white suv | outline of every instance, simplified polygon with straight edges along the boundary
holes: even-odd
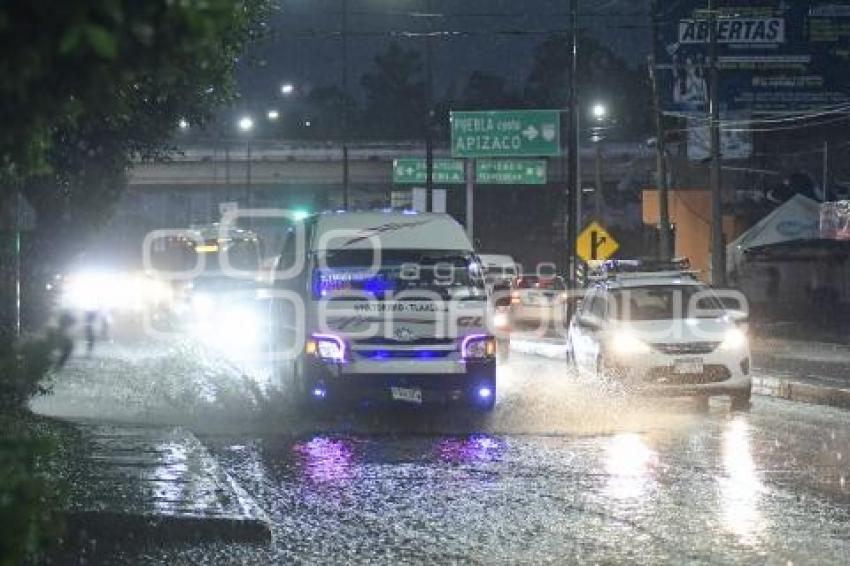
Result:
[[[745,316],[742,311],[727,311],[716,292],[687,274],[631,273],[601,281],[588,292],[577,314],[571,322],[568,335],[568,352],[579,371],[621,379],[642,392],[667,396],[691,396],[696,397],[729,396],[733,410],[749,409],[751,388],[749,343],[744,326]]]

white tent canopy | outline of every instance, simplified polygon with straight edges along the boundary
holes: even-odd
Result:
[[[819,237],[819,225],[820,203],[802,195],[796,195],[762,219],[752,227],[727,246],[727,271],[733,271],[739,268],[746,252],[751,249],[790,241],[814,239]]]

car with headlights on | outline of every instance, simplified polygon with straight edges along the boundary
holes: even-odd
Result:
[[[479,258],[484,270],[485,283],[491,299],[492,307],[491,321],[497,344],[497,354],[500,361],[506,362],[510,356],[510,349],[512,324],[511,307],[511,294],[515,286],[518,270],[518,264],[511,256],[499,254],[479,254]]]
[[[750,349],[745,326],[746,316],[741,310],[726,310],[724,303],[715,291],[687,273],[669,271],[665,272],[634,272],[606,278],[589,290],[568,330],[568,355],[579,371],[617,380],[641,393],[664,396],[708,398],[716,396],[728,396],[733,410],[749,409],[752,385]]]

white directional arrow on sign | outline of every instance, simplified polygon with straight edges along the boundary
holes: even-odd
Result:
[[[538,137],[538,130],[534,126],[530,125],[521,133],[530,141],[532,141]]]

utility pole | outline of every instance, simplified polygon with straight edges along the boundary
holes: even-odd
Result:
[[[465,174],[466,204],[466,230],[469,240],[474,244],[474,190],[475,160],[468,157],[465,161]]]
[[[708,6],[710,53],[709,104],[709,119],[711,154],[710,181],[711,188],[712,210],[711,239],[711,282],[716,287],[725,286],[726,279],[725,254],[722,213],[721,142],[720,137],[719,94],[718,86],[719,78],[719,71],[717,61],[717,20],[713,1],[709,0]]]
[[[344,100],[343,99],[342,134],[342,181],[343,185],[342,198],[342,208],[348,211],[349,205],[349,150],[348,146],[349,128],[349,116],[348,61],[347,49],[348,39],[348,0],[341,0],[342,4],[342,21],[341,46],[342,52],[341,56],[342,64],[342,85]]]
[[[250,139],[247,141],[246,148],[246,206],[251,209],[252,206],[252,152]]]
[[[822,202],[826,202],[829,198],[828,194],[829,178],[829,142],[825,140],[823,146],[823,160],[822,183]]]
[[[663,112],[658,85],[654,56],[650,55],[649,60],[649,70],[653,95],[655,115],[656,143],[656,157],[657,189],[659,216],[659,241],[658,258],[665,261],[671,259],[673,252],[672,232],[669,211],[669,194],[667,182],[666,157],[666,144],[663,120]],[[655,26],[657,0],[653,4],[653,29]]]
[[[230,168],[231,164],[230,153],[230,145],[228,141],[225,141],[225,186],[226,200],[230,201],[232,199],[231,194],[231,181]]]
[[[581,161],[582,145],[582,139],[581,135],[582,129],[582,117],[579,109],[580,105],[578,100],[576,100],[575,111],[576,111],[575,134],[576,162],[576,171],[575,175],[577,191],[576,195],[575,210],[576,238],[584,222],[583,217],[584,204],[583,203],[584,195],[583,190]]]
[[[434,114],[433,105],[433,83],[432,60],[432,41],[431,10],[432,4],[431,0],[426,0],[426,9],[427,13],[426,17],[428,22],[426,40],[426,122],[425,126],[426,130],[426,207],[429,212],[432,207],[433,177],[433,118]]]
[[[578,131],[577,76],[577,8],[578,0],[570,0],[570,39],[571,47],[569,87],[568,115],[569,142],[567,160],[568,207],[566,211],[568,260],[567,264],[568,278],[571,282],[576,280],[577,265],[576,242],[578,231],[578,207],[580,186],[578,180]],[[572,312],[572,301],[569,306]],[[573,316],[571,311],[568,316]]]
[[[602,156],[601,139],[595,143],[595,180],[596,188],[594,196],[594,215],[596,220],[604,223],[603,212],[604,205],[603,182],[603,169]]]
[[[15,261],[15,326],[14,333],[15,339],[20,339],[21,335],[21,280],[22,276],[21,265],[21,224],[22,196],[20,188],[16,186],[15,193],[14,231],[15,237],[14,245]]]

